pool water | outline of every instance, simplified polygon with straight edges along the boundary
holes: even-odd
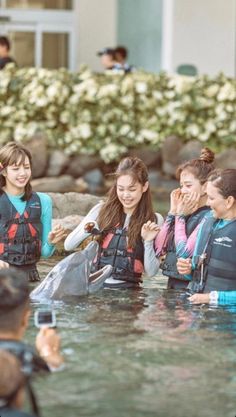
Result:
[[[160,276],[144,281],[142,290],[115,290],[105,289],[94,295],[78,299],[78,303],[71,305],[60,303],[54,303],[66,364],[64,370],[43,378],[37,378],[35,385],[44,417],[155,417],[235,417],[236,410],[236,308],[200,306],[191,306],[183,292],[165,291],[165,280]],[[43,277],[56,261],[52,259],[46,263],[41,261],[40,270]],[[32,320],[27,340],[33,341],[36,333]],[[38,307],[34,304],[33,309]]]

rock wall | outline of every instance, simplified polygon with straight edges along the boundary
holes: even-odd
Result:
[[[42,136],[34,138],[27,147],[31,150],[33,157],[33,179],[32,184],[35,191],[50,192],[58,192],[63,193],[71,191],[82,193],[87,192],[98,195],[104,195],[112,182],[107,174],[114,172],[118,162],[106,165],[98,156],[92,155],[80,155],[69,157],[60,150],[49,151]],[[198,140],[189,141],[185,145],[181,139],[175,136],[169,136],[164,142],[161,150],[144,147],[140,149],[131,149],[128,155],[140,157],[147,166],[152,180],[152,186],[161,187],[163,182],[174,179],[177,166],[181,163],[187,160],[198,157],[203,146]],[[236,168],[236,150],[232,147],[216,155],[216,166],[220,168]]]

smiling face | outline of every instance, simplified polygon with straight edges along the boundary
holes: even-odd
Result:
[[[24,160],[19,160],[18,163],[12,165],[8,165],[5,170],[3,174],[5,178],[6,182],[5,189],[9,193],[14,195],[23,193],[26,185],[30,179],[31,175],[31,168],[29,159],[26,155]]]
[[[203,196],[205,191],[205,183],[203,186],[200,182],[189,170],[183,170],[180,175],[180,183],[181,193],[184,194],[196,193],[201,195],[199,196]]]
[[[220,219],[226,219],[230,218],[230,214],[232,207],[233,203],[234,205],[233,197],[231,196],[224,198],[217,187],[213,185],[213,184],[210,180],[207,184],[207,206],[208,204],[213,211],[213,213],[214,217]]]
[[[123,207],[124,212],[127,214],[132,214],[138,205],[142,197],[143,193],[147,191],[148,187],[148,182],[146,182],[144,186],[138,182],[135,182],[131,175],[121,175],[117,180],[116,189],[118,198]]]

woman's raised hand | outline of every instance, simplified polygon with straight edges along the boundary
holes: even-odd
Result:
[[[61,225],[57,225],[53,230],[49,232],[48,237],[48,242],[51,244],[55,244],[59,242],[64,238],[65,238],[67,234],[65,230]]]
[[[143,225],[141,231],[141,236],[143,240],[148,241],[152,241],[156,236],[160,230],[160,227],[154,222],[149,221],[144,224]]]
[[[191,214],[195,211],[196,211],[199,206],[200,194],[195,192],[187,194],[181,194],[180,198],[178,200],[176,212],[177,215],[187,215]]]
[[[177,207],[181,198],[181,192],[180,188],[173,190],[170,195],[170,207],[169,214],[176,215],[177,211]]]

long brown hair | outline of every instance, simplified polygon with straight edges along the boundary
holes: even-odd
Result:
[[[32,170],[32,158],[31,154],[27,148],[20,144],[15,142],[10,142],[4,146],[0,150],[0,161],[1,165],[0,176],[0,193],[2,193],[2,189],[6,184],[6,180],[3,174],[2,175],[3,170],[7,168],[7,166],[16,164],[17,165],[24,163],[27,156]],[[25,187],[25,192],[23,196],[22,195],[22,200],[29,200],[32,194],[32,188],[29,180]]]
[[[136,157],[127,157],[121,160],[115,173],[114,174],[115,180],[113,185],[108,193],[108,197],[101,209],[98,218],[98,224],[101,230],[108,230],[117,225],[122,225],[124,213],[122,204],[120,202],[117,196],[117,179],[124,175],[129,175],[133,178],[133,183],[139,182],[143,187],[148,180],[148,175],[147,168],[143,162],[143,161]],[[128,243],[130,247],[134,248],[140,236],[142,225],[149,220],[156,221],[155,215],[152,204],[150,189],[148,188],[142,195],[141,199],[138,204],[131,217],[128,229]]]
[[[199,158],[190,160],[182,164],[177,168],[176,173],[176,177],[179,181],[181,173],[185,170],[186,170],[192,173],[196,179],[198,179],[201,185],[205,184],[207,180],[207,177],[209,174],[214,168],[214,161],[215,157],[214,152],[209,149],[210,148],[205,147],[201,151]]]
[[[229,196],[233,196],[236,201],[236,169],[217,169],[210,173],[210,174],[207,179],[209,181],[217,188],[219,192],[225,199],[229,197]]]

